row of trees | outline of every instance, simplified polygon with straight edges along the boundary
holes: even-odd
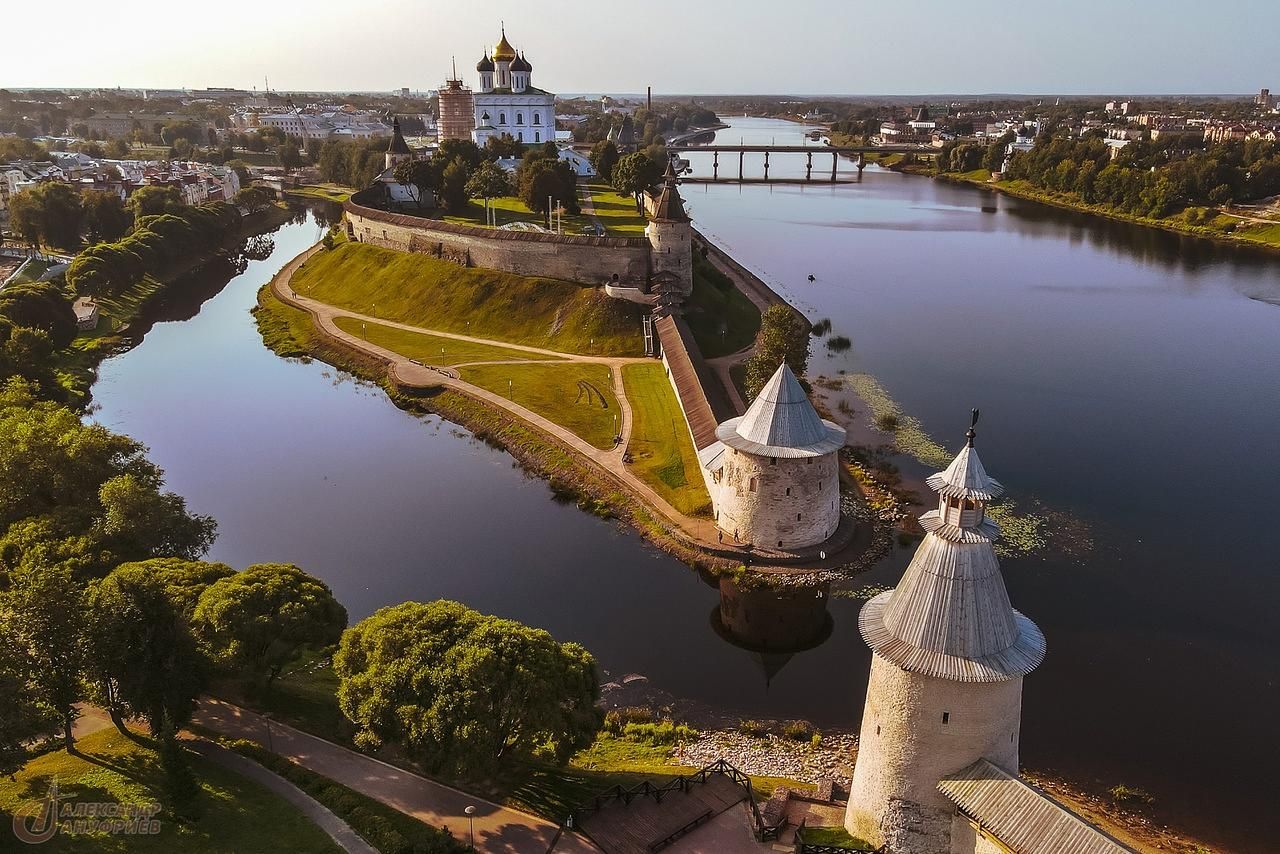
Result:
[[[118,295],[141,280],[144,275],[162,276],[180,267],[191,259],[216,250],[239,231],[241,216],[237,206],[222,202],[214,202],[196,206],[174,205],[164,192],[172,188],[147,187],[137,191],[131,200],[134,210],[140,213],[130,234],[118,242],[96,244],[80,253],[71,263],[65,274],[66,282],[76,294],[100,297]],[[158,207],[164,212],[140,214]]]
[[[1160,218],[1193,206],[1213,206],[1264,198],[1280,193],[1280,145],[1263,140],[1236,141],[1215,145],[1205,150],[1186,149],[1186,140],[1136,140],[1120,150],[1113,160],[1110,149],[1098,135],[1077,139],[1041,134],[1031,151],[1015,154],[1006,173],[1008,178],[1024,180],[1043,190],[1072,194],[1089,204],[1101,204],[1126,213]]]

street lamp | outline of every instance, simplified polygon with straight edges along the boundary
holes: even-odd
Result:
[[[469,824],[470,850],[475,851],[474,840],[474,815],[476,811],[476,805],[468,805],[464,810],[464,812],[468,818]]]

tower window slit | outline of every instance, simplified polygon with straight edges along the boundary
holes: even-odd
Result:
[[[942,712],[942,723],[945,725],[949,723],[949,712]]]

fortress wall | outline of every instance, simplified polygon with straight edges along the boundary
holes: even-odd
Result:
[[[850,833],[903,854],[949,853],[954,805],[936,789],[939,779],[984,758],[1012,773],[1017,774],[1022,678],[990,683],[964,683],[911,674],[874,654],[845,824]],[[948,713],[948,723],[942,723],[943,712]]]
[[[718,461],[712,489],[719,528],[742,541],[764,548],[800,548],[823,542],[836,532],[840,516],[838,463],[836,453],[811,458],[770,458],[726,448]]]
[[[641,286],[647,283],[650,272],[650,245],[646,239],[595,237],[498,230],[462,225],[379,210],[360,203],[363,192],[344,205],[350,235],[353,239],[394,250],[426,254],[462,265],[489,268],[526,276],[538,276],[598,285],[616,276],[622,285]]]

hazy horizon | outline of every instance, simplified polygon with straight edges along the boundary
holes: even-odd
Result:
[[[783,6],[756,0],[716,0],[695,5],[657,0],[635,7],[598,8],[554,0],[532,7],[504,1],[464,7],[438,0],[370,0],[353,11],[348,4],[275,5],[226,0],[215,14],[179,18],[158,0],[121,0],[106,14],[86,0],[68,0],[58,6],[58,18],[78,25],[10,42],[0,57],[0,88],[201,88],[213,86],[305,92],[422,91],[439,87],[456,57],[459,76],[472,83],[476,60],[498,40],[502,20],[510,42],[534,64],[533,84],[553,92],[642,93],[648,85],[659,95],[795,94],[799,96],[877,97],[940,94],[974,97],[1006,93],[1035,97],[1157,94],[1238,96],[1266,87],[1280,91],[1277,69],[1258,69],[1258,57],[1271,55],[1280,25],[1280,4],[1261,0],[1222,0],[1207,17],[1203,3],[1169,0],[1150,10],[1098,0],[1084,0],[1052,10],[979,0],[965,4],[926,0],[907,5],[831,0],[803,0]]]

